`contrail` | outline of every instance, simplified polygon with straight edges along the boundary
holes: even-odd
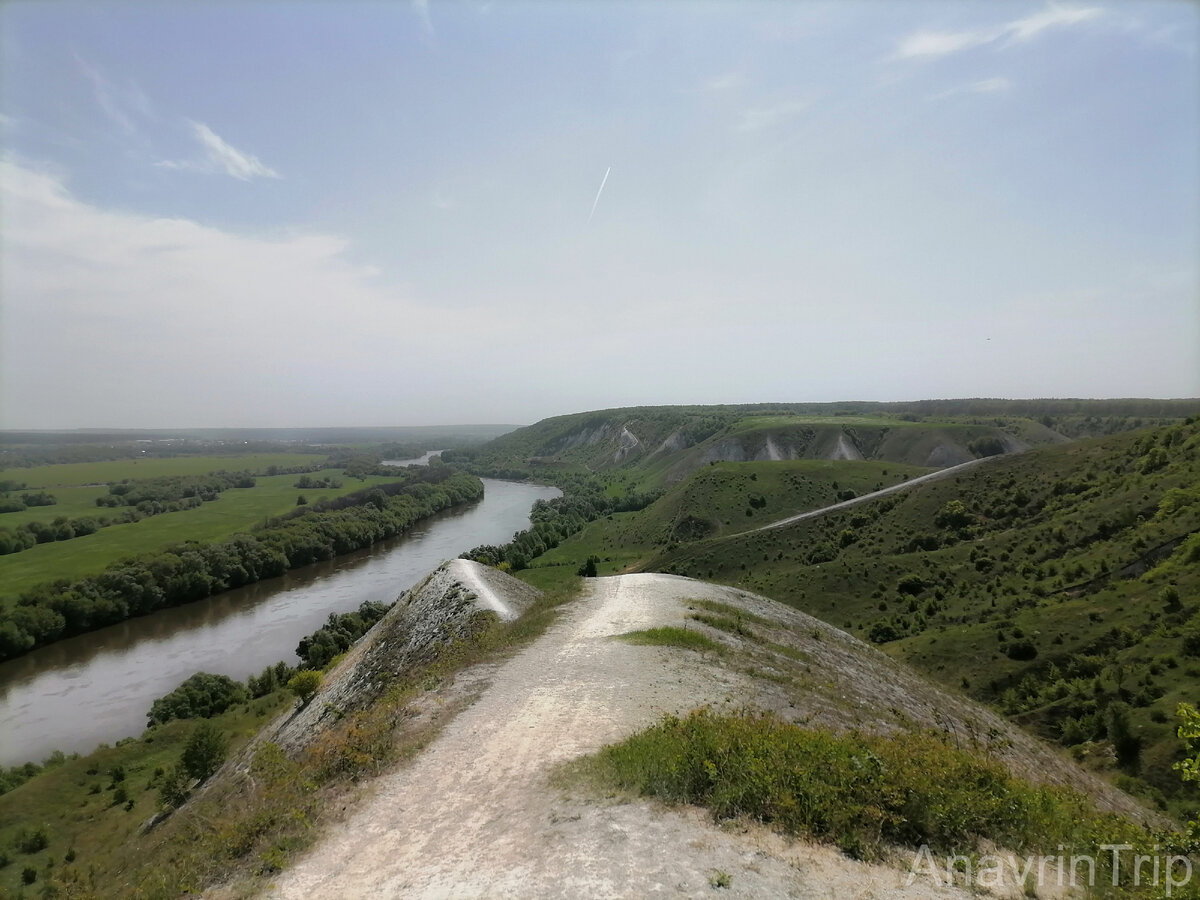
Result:
[[[600,197],[605,185],[610,172],[611,172],[611,165],[607,169],[597,193],[589,216],[588,223],[591,222],[598,204]]]

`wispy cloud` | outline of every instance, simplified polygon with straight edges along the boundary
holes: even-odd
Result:
[[[1005,92],[1012,88],[1012,84],[1010,80],[1000,77],[993,77],[958,86],[938,93],[931,96],[930,100],[938,100],[966,94],[985,94]]]
[[[1005,31],[1012,40],[1019,41],[1029,40],[1044,31],[1054,27],[1075,25],[1095,18],[1101,14],[1101,9],[1092,7],[1067,7],[1051,6],[1038,13],[1009,23],[1005,27]]]
[[[147,118],[152,117],[153,113],[148,98],[136,83],[131,81],[123,87],[115,85],[101,69],[76,55],[76,63],[91,85],[96,102],[105,115],[126,134],[131,136],[139,135],[140,131],[135,116]]]
[[[737,127],[739,131],[749,132],[776,126],[801,114],[811,106],[810,101],[802,99],[789,99],[771,105],[754,107],[745,110]]]
[[[277,172],[263,163],[255,156],[233,147],[203,123],[189,122],[193,135],[200,143],[204,150],[204,158],[192,160],[166,160],[156,163],[158,167],[179,170],[223,173],[246,182],[256,177],[281,178]]]
[[[1052,5],[1034,14],[989,28],[960,31],[946,31],[924,30],[907,35],[899,41],[892,59],[931,59],[941,57],[975,47],[997,43],[1008,44],[1028,41],[1053,28],[1072,26],[1094,19],[1103,12],[1097,7],[1068,7]]]
[[[999,37],[999,32],[982,32],[978,31],[952,32],[921,31],[911,34],[901,40],[894,58],[907,59],[939,57],[993,41]]]

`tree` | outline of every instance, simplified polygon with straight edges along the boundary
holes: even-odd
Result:
[[[206,721],[199,724],[189,738],[181,757],[180,764],[186,774],[202,782],[212,775],[223,764],[227,750],[227,740],[224,734],[211,723]]]
[[[588,557],[586,561],[577,571],[578,576],[593,578],[597,576],[597,567],[598,557],[593,555]]]
[[[1188,703],[1180,703],[1177,709],[1177,716],[1181,720],[1176,733],[1184,743],[1185,758],[1173,766],[1174,770],[1180,771],[1183,782],[1200,784],[1200,710]],[[1186,842],[1180,849],[1186,852],[1195,852],[1200,849],[1200,815],[1196,819],[1189,821]]]
[[[320,687],[322,680],[321,672],[311,669],[306,669],[297,672],[289,681],[287,687],[299,698],[302,707],[307,704]]]

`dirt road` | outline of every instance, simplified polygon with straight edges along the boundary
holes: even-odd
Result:
[[[492,683],[475,704],[458,715],[413,763],[380,780],[354,813],[268,889],[268,896],[285,898],[498,897],[578,897],[711,896],[720,873],[730,876],[724,896],[822,898],[844,897],[917,898],[966,896],[923,880],[905,888],[906,871],[854,862],[828,848],[786,841],[762,829],[720,829],[700,810],[667,810],[647,802],[619,803],[568,795],[546,780],[555,764],[620,739],[668,713],[681,713],[701,705],[734,709],[754,693],[743,675],[715,666],[694,652],[611,640],[622,632],[684,622],[687,598],[729,599],[727,589],[665,575],[643,574],[590,580],[587,594],[568,609],[550,631],[498,669]]]

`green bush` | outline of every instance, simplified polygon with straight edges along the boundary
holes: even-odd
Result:
[[[180,762],[183,771],[192,778],[202,781],[214,773],[224,761],[227,749],[227,740],[223,733],[212,723],[205,721],[198,724],[187,741]]]
[[[297,672],[289,681],[287,685],[288,689],[294,693],[302,704],[307,704],[319,688],[322,680],[321,672],[310,669],[305,669]]]
[[[45,849],[49,844],[47,829],[43,826],[30,831],[23,829],[18,832],[15,841],[16,849],[25,854],[33,854]]]

